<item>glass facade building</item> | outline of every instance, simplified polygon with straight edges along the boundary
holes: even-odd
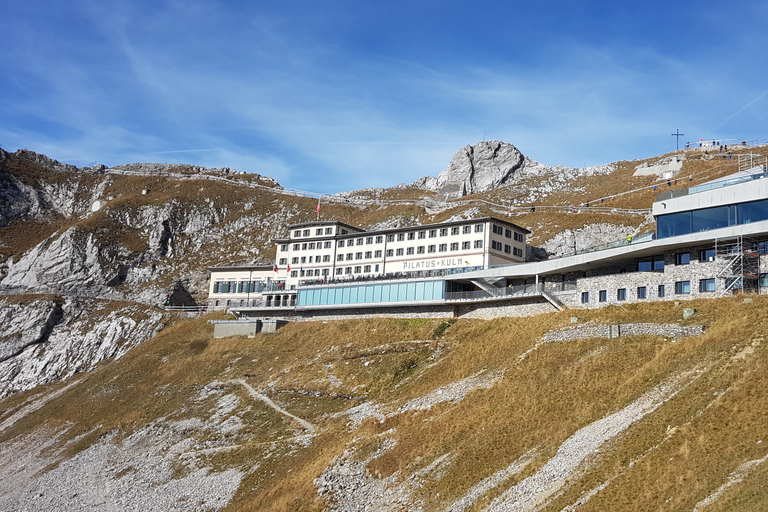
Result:
[[[300,307],[346,305],[356,304],[365,305],[371,305],[389,303],[403,303],[423,301],[442,301],[445,297],[445,281],[441,280],[357,284],[312,288],[299,288],[297,304]]]
[[[759,200],[740,204],[714,207],[657,216],[657,238],[665,238],[721,228],[729,226],[744,224],[759,221],[768,220],[768,200]]]

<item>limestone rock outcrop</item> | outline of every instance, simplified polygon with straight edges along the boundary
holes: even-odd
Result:
[[[459,198],[469,194],[488,191],[505,183],[524,165],[525,158],[519,150],[511,144],[499,141],[481,141],[473,146],[467,145],[454,154],[448,167],[437,177],[438,200],[446,200]]]

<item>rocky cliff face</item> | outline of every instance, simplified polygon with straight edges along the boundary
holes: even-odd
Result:
[[[118,358],[135,346],[153,336],[163,325],[163,314],[151,308],[134,304],[116,304],[108,301],[67,297],[37,298],[19,300],[9,297],[0,301],[0,398],[55,380],[66,379],[79,372],[89,370],[105,359]]]
[[[448,167],[437,177],[437,186],[441,195],[448,199],[453,197],[447,197],[452,191],[457,189],[467,194],[487,191],[506,183],[524,164],[525,158],[519,150],[511,144],[498,141],[482,141],[472,146],[467,144],[454,155]]]

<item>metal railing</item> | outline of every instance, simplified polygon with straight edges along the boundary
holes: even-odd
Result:
[[[468,301],[493,300],[508,298],[521,297],[538,296],[542,295],[542,283],[532,284],[520,285],[489,290],[483,290],[467,292],[446,292],[445,297],[446,302]]]

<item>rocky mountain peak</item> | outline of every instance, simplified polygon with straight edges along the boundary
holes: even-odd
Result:
[[[454,154],[448,167],[437,177],[438,199],[445,200],[459,198],[469,194],[488,191],[506,182],[514,173],[522,168],[526,159],[522,153],[512,144],[494,140],[477,142],[474,146],[466,145]]]

